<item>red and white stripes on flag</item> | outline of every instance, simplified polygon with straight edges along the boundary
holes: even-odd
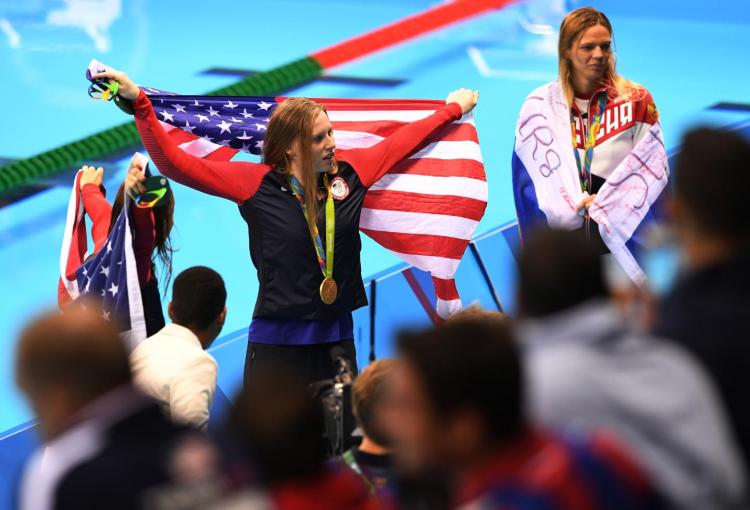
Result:
[[[70,195],[66,218],[66,224],[62,243],[60,261],[60,278],[58,282],[58,305],[62,307],[69,304],[80,295],[75,275],[76,271],[84,262],[87,251],[87,236],[84,218],[85,211],[82,205],[82,199],[80,191],[80,180],[82,173],[79,169],[75,177],[73,188]]]
[[[470,113],[442,129],[425,142],[422,149],[394,166],[383,178],[372,186],[366,195],[361,216],[360,230],[414,266],[432,274],[437,298],[436,312],[443,319],[462,308],[454,277],[458,265],[486,208],[488,192],[481,152],[473,117]],[[333,126],[338,149],[371,147],[405,124],[427,117],[445,104],[441,101],[417,100],[314,99],[326,106]],[[238,150],[213,143],[162,121],[164,128],[181,148],[192,155],[214,160],[230,160]],[[280,104],[286,98],[275,98]]]

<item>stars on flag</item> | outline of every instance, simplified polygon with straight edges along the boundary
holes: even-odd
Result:
[[[213,144],[259,155],[262,149],[262,140],[267,129],[269,119],[276,105],[270,98],[257,98],[217,97],[196,99],[195,96],[157,95],[154,91],[151,98],[157,105],[160,98],[166,101],[155,111],[164,122]],[[144,88],[148,94],[151,89]]]
[[[231,128],[232,123],[228,122],[225,120],[218,124],[217,123],[217,127],[219,127],[221,131],[220,130],[220,134],[226,132],[231,133],[230,126]],[[228,139],[227,142],[229,141]]]
[[[137,267],[127,263],[127,257],[132,255],[132,244],[126,244],[129,239],[125,236],[128,214],[127,209],[123,209],[103,248],[86,261],[76,272],[76,280],[82,296],[86,296],[87,302],[94,302],[100,307],[103,318],[108,321],[114,321],[117,317],[118,327],[123,327],[122,331],[130,330],[130,304],[134,294],[140,295],[140,288],[137,282]],[[129,275],[135,278],[135,285],[129,285]]]
[[[163,119],[165,122],[170,121],[168,122],[173,122],[174,120],[174,116],[165,110],[162,111],[158,112],[159,114],[163,116]]]

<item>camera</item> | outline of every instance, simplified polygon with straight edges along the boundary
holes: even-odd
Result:
[[[351,387],[354,377],[349,360],[342,356],[336,356],[334,360],[336,371],[334,378],[311,383],[310,388],[313,396],[322,407],[325,427],[325,434],[323,439],[326,444],[328,456],[339,456],[358,442],[351,436],[355,428],[355,422],[351,402]]]

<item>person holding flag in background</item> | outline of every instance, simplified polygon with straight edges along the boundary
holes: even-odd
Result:
[[[669,171],[658,115],[651,94],[643,87],[625,79],[616,72],[612,48],[613,30],[610,22],[604,14],[592,8],[582,8],[568,13],[561,25],[559,39],[559,79],[535,89],[525,100],[518,120],[512,165],[514,197],[522,238],[541,225],[571,230],[581,230],[598,244],[602,253],[610,252],[634,283],[643,286],[647,277],[636,260],[637,248],[643,245],[645,229],[659,218],[661,200],[668,183]]]
[[[352,311],[367,304],[361,273],[359,227],[366,192],[397,164],[418,152],[430,137],[443,128],[461,130],[460,119],[475,107],[479,94],[462,88],[450,94],[442,108],[385,132],[383,136],[361,133],[352,135],[367,139],[370,146],[338,151],[328,110],[323,104],[304,98],[289,98],[277,105],[272,98],[257,98],[251,111],[233,102],[242,98],[223,98],[223,105],[209,103],[210,97],[174,96],[199,106],[204,100],[209,107],[178,127],[190,133],[200,123],[210,123],[209,118],[219,114],[218,107],[231,112],[231,116],[216,125],[215,134],[187,142],[173,139],[161,123],[185,109],[178,101],[168,109],[170,95],[160,95],[153,101],[122,72],[108,70],[91,74],[90,78],[116,83],[118,98],[131,101],[137,126],[145,147],[163,175],[194,188],[236,202],[249,228],[251,258],[257,270],[260,285],[249,336],[245,373],[246,385],[257,369],[282,365],[293,368],[304,380],[311,382],[334,377],[336,358],[345,359],[356,372]],[[207,144],[249,117],[274,109],[267,124],[257,121],[255,131],[246,130],[236,139],[263,149],[263,163],[216,161],[206,151]],[[479,194],[466,240],[460,239],[462,253],[486,206],[486,184],[480,168],[484,194]],[[224,140],[220,149],[230,149],[232,141]],[[432,207],[440,205],[434,197]]]
[[[85,165],[77,173],[70,202],[61,256],[61,276],[57,301],[63,310],[79,297],[102,298],[103,312],[107,318],[128,322],[143,322],[145,329],[133,343],[138,343],[161,329],[165,324],[152,254],[156,253],[166,272],[166,281],[170,279],[172,250],[169,238],[173,224],[174,198],[164,177],[156,177],[156,182],[162,182],[159,189],[148,191],[145,186],[147,179],[147,159],[137,152],[131,160],[125,180],[118,190],[113,205],[106,200],[102,183],[104,168]],[[115,273],[122,271],[123,260],[129,257],[126,253],[132,253],[134,265],[129,269],[137,278],[135,287],[124,292],[126,286],[116,282]],[[85,228],[84,214],[88,214],[92,222],[91,236],[95,246],[93,254],[86,256],[87,242]],[[125,222],[119,218],[126,214],[131,242],[125,247],[123,226],[118,232],[116,226]],[[134,315],[132,298],[127,294],[138,291],[138,314]],[[129,310],[130,317],[123,317],[117,312],[115,318],[109,315],[117,308]],[[127,282],[126,269],[121,278],[122,282]],[[118,302],[122,300],[131,300],[128,304]],[[121,252],[116,252],[115,246],[121,247]],[[127,212],[124,206],[128,201]]]

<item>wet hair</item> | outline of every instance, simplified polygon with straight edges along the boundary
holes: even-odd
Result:
[[[359,425],[367,436],[377,444],[386,447],[390,446],[390,440],[381,429],[378,423],[378,410],[383,400],[388,379],[398,361],[391,359],[381,359],[373,362],[362,371],[355,380],[352,386],[352,405],[353,411]]]
[[[584,7],[572,11],[566,15],[561,24],[559,32],[558,47],[559,77],[564,96],[569,106],[572,106],[574,100],[573,67],[571,60],[566,57],[566,52],[572,48],[586,30],[594,26],[602,25],[614,39],[613,27],[605,14],[591,7]],[[612,51],[608,58],[604,79],[610,86],[616,90],[618,96],[628,98],[636,91],[644,91],[641,86],[619,75],[616,70],[616,57]]]
[[[223,279],[215,270],[202,266],[194,266],[183,271],[175,279],[173,285],[171,307],[173,322],[186,327],[193,327],[199,330],[205,330],[216,320],[224,309],[227,295]]]
[[[427,393],[432,408],[438,417],[448,419],[456,413],[467,410],[475,412],[483,418],[489,438],[496,440],[507,439],[519,433],[525,422],[523,407],[523,378],[519,352],[509,325],[486,317],[446,323],[437,327],[415,332],[402,332],[398,338],[398,349],[402,358],[414,371]]]
[[[263,163],[273,167],[275,171],[288,175],[290,170],[291,160],[287,152],[294,144],[298,143],[300,163],[304,176],[302,184],[305,194],[305,205],[307,212],[308,221],[311,231],[316,226],[318,214],[318,191],[319,177],[313,168],[311,144],[313,126],[318,115],[322,112],[327,112],[325,106],[312,100],[302,97],[294,97],[284,101],[274,110],[270,118],[263,144]]]
[[[750,141],[739,134],[734,132],[703,127],[692,130],[685,135],[676,163],[673,182],[675,195],[684,203],[693,224],[704,233],[719,235],[726,238],[746,242],[750,240],[750,224],[747,220],[746,208],[747,200],[746,194],[750,186]]]
[[[535,231],[525,243],[519,259],[518,297],[521,314],[530,317],[541,317],[568,309],[593,298],[607,296],[602,260],[596,245],[580,231],[568,231],[544,228]]]
[[[169,189],[164,200],[167,202],[162,206],[152,208],[155,224],[155,239],[154,246],[156,258],[160,261],[165,272],[162,277],[162,282],[166,290],[172,275],[172,257],[174,250],[171,243],[170,236],[174,223],[173,219],[175,203],[174,196],[171,189]],[[124,203],[124,182],[119,188],[112,206],[110,222],[110,232],[116,222]]]

